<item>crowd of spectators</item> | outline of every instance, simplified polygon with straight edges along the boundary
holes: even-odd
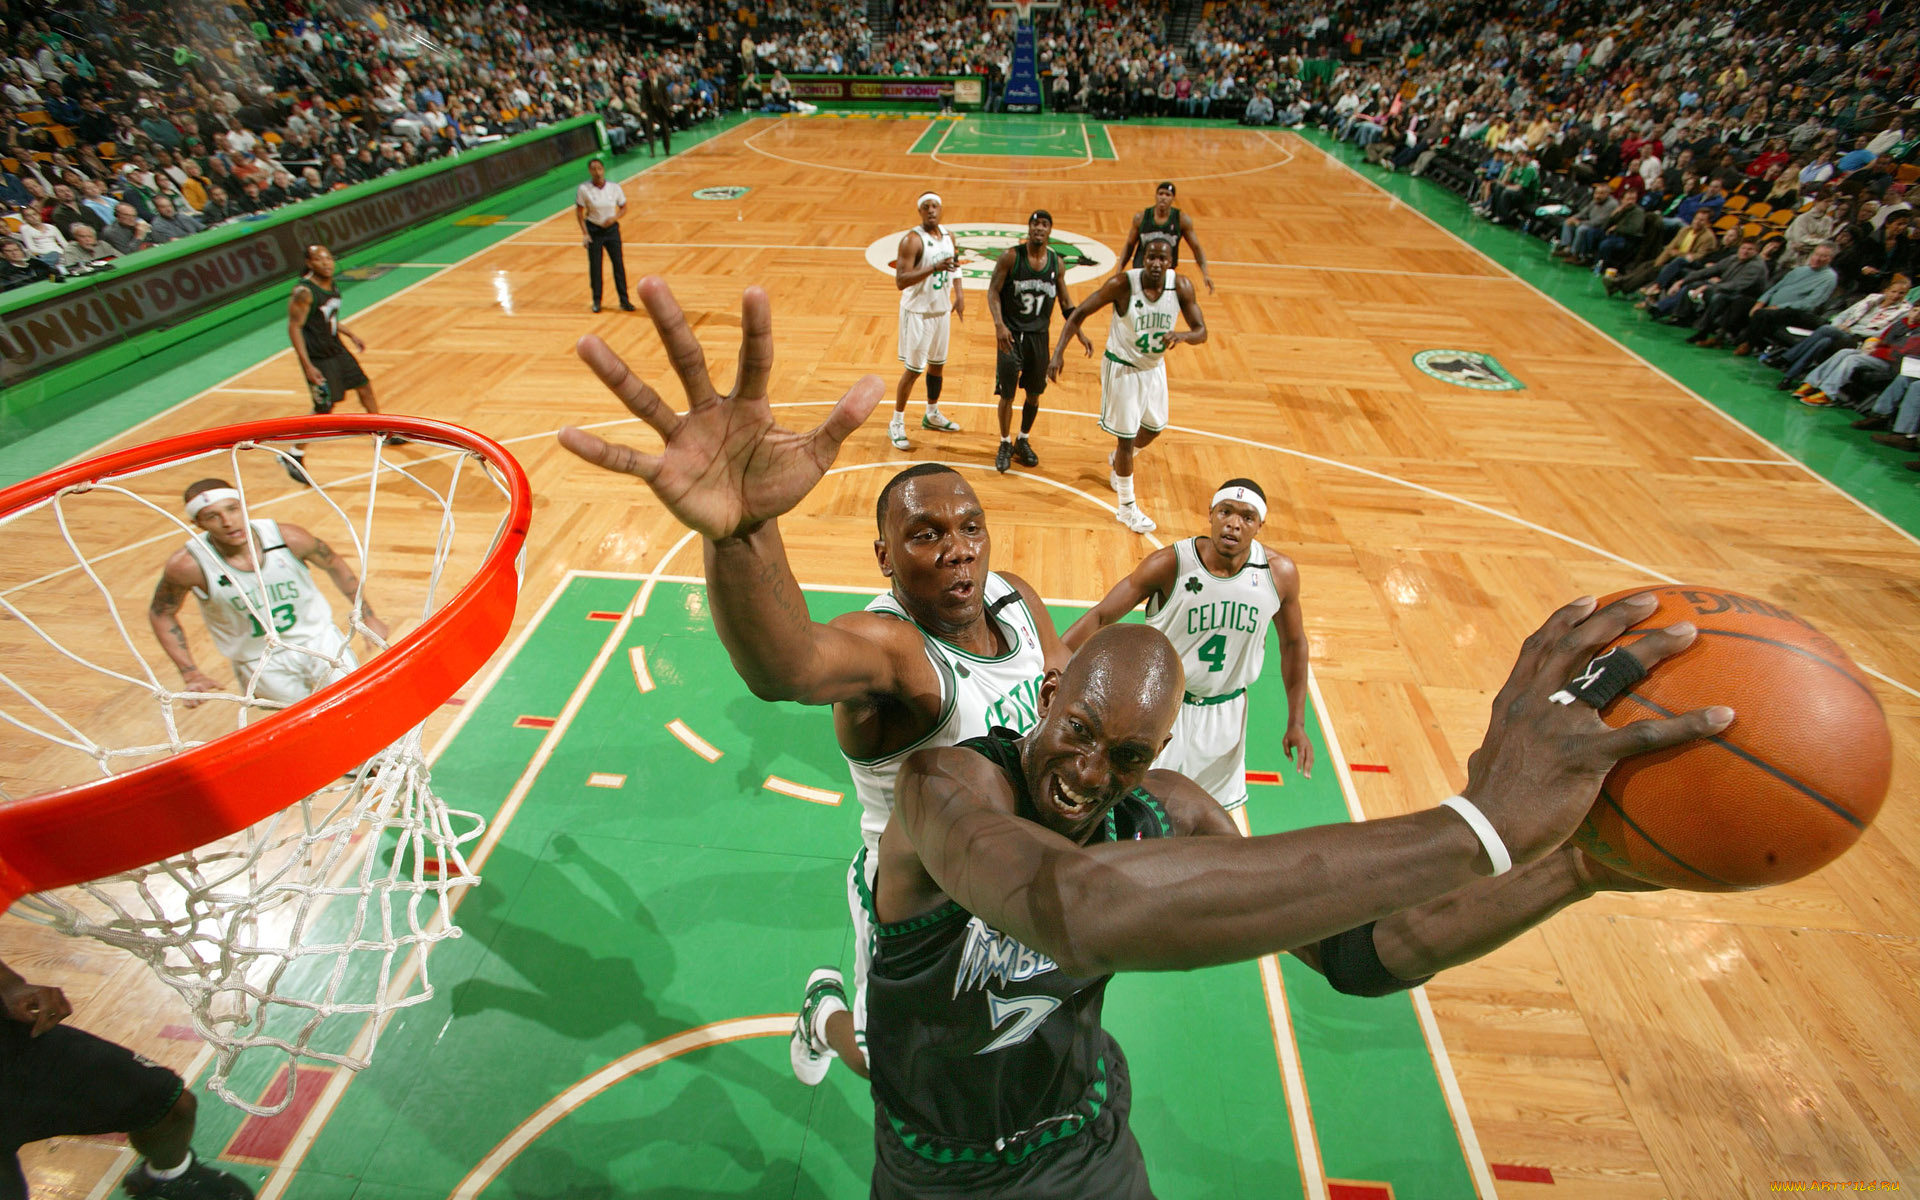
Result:
[[[616,150],[647,143],[716,113],[733,101],[736,65],[729,43],[715,43],[703,22],[722,20],[717,2],[533,7],[521,3],[420,0],[404,14],[344,1],[230,0],[208,5],[171,5],[152,0],[85,0],[80,5],[10,4],[0,46],[0,211],[8,215],[0,289],[104,268],[126,255],[559,120],[591,112],[603,115]]]

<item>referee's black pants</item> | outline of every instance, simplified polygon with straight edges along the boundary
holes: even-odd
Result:
[[[602,254],[606,254],[611,260],[615,290],[622,305],[629,302],[619,224],[617,220],[602,226],[587,223],[589,241],[588,248],[592,300],[595,305],[602,303],[603,287]]]

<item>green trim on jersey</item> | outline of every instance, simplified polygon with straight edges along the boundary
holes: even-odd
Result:
[[[1002,624],[1010,636],[1010,645],[1006,653],[994,657],[980,656],[967,651],[929,631],[909,615],[905,618],[911,621],[924,637],[931,639],[967,660],[987,664],[1001,663],[1007,661],[1020,651],[1019,630],[1008,623]],[[1037,629],[1039,624],[1027,606],[1024,595],[1009,582],[1017,602]]]
[[[923,736],[901,749],[871,758],[862,758],[842,753],[849,762],[870,767],[904,755],[922,746],[944,727],[952,715],[957,702],[958,682],[951,665],[938,653],[929,653],[928,657],[942,674],[942,708],[936,720]],[[906,616],[885,610],[869,610],[912,623],[925,640],[932,636]]]
[[[990,1151],[969,1145],[935,1144],[941,1140],[926,1135],[910,1132],[904,1123],[880,1106],[894,1134],[905,1147],[924,1160],[944,1164],[959,1162],[1013,1165],[1023,1162],[1037,1152],[1055,1143],[1078,1134],[1099,1115],[1106,1105],[1109,1093],[1105,1060],[1103,1056],[1094,1063],[1098,1074],[1091,1083],[1083,1103],[1086,1110],[1061,1120],[1057,1126],[1016,1151]]]

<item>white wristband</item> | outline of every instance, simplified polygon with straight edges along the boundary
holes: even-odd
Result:
[[[1477,806],[1463,796],[1453,795],[1441,801],[1441,806],[1450,808],[1464,819],[1481,843],[1493,866],[1492,876],[1500,876],[1511,870],[1513,864],[1510,854],[1494,827]]]

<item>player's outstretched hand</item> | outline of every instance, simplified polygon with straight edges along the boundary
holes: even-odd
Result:
[[[664,280],[652,275],[638,283],[639,298],[653,322],[687,398],[688,411],[679,414],[596,336],[582,337],[576,352],[626,407],[663,437],[666,445],[658,455],[611,443],[575,427],[563,429],[558,438],[569,451],[602,468],[642,478],[680,522],[711,540],[740,536],[790,510],[806,496],[832,464],[842,443],[870,414],[886,390],[878,376],[866,375],[842,396],[824,422],[807,432],[788,431],[774,422],[766,395],[773,357],[771,306],[763,289],[750,287],[742,300],[742,342],[734,390],[722,396],[710,380],[705,353]]]
[[[7,1017],[17,1022],[31,1025],[30,1036],[37,1037],[51,1029],[72,1013],[72,1008],[61,990],[55,987],[29,984],[23,980],[11,986],[0,987],[0,1001]]]
[[[1596,611],[1591,596],[1558,609],[1524,644],[1510,677],[1496,696],[1485,740],[1469,761],[1469,781],[1462,794],[1480,808],[1498,832],[1516,864],[1534,861],[1565,843],[1593,804],[1606,775],[1618,759],[1673,746],[1722,731],[1734,720],[1733,709],[1718,705],[1666,719],[1637,721],[1614,730],[1585,702],[1560,703],[1554,699],[1606,646],[1655,607],[1652,593],[1639,593]],[[1684,622],[1641,636],[1626,651],[1649,669],[1694,641],[1695,627]]]

